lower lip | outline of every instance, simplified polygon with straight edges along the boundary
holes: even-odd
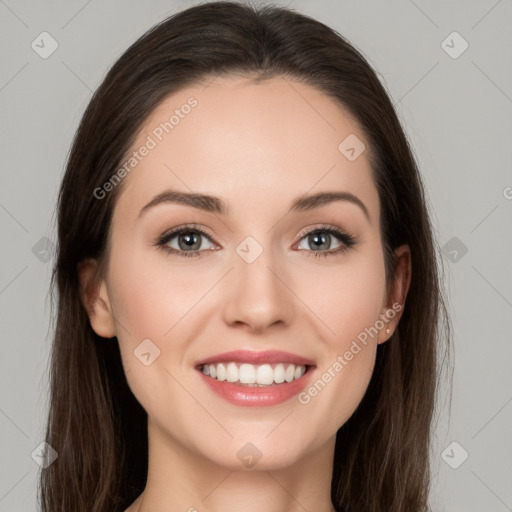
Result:
[[[299,378],[289,383],[287,382],[270,386],[260,387],[252,387],[239,385],[225,381],[220,381],[206,375],[199,370],[201,376],[207,385],[216,393],[221,397],[234,405],[250,407],[263,407],[275,405],[287,401],[301,392],[306,386],[310,378],[313,368],[311,368]]]

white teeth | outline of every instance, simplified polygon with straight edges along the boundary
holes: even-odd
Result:
[[[286,370],[285,375],[285,379],[287,382],[291,382],[294,380],[295,374],[295,369],[294,365],[289,365]]]
[[[283,364],[277,364],[275,368],[274,369],[274,381],[279,384],[284,382],[285,374],[285,370]]]
[[[234,363],[230,363],[227,365],[226,374],[226,380],[229,382],[234,382],[238,381],[239,375],[238,366]]]
[[[306,366],[282,363],[272,365],[268,364],[259,365],[245,364],[247,363],[240,364],[233,362],[227,363],[205,364],[202,369],[203,373],[217,380],[252,386],[268,386],[285,382],[289,383],[301,377],[306,371]]]
[[[254,384],[256,381],[256,370],[254,366],[249,364],[242,364],[239,369],[239,379],[240,383],[247,384]]]
[[[256,372],[256,382],[261,385],[271,385],[274,379],[274,375],[272,367],[268,364],[263,364],[265,365],[258,366]]]
[[[221,364],[213,365],[204,365],[207,366],[214,366],[217,368],[216,369],[217,377],[216,375],[217,380],[222,381],[226,380],[226,369],[224,364],[220,363]]]

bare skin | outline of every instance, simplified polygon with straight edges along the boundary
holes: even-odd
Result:
[[[351,133],[369,147],[357,123],[335,101],[310,87],[279,76],[254,86],[247,78],[216,78],[210,85],[191,86],[167,98],[147,119],[132,148],[137,151],[151,136],[157,143],[122,182],[111,225],[111,248],[107,276],[96,276],[97,263],[89,259],[79,268],[91,324],[96,333],[106,338],[117,336],[130,389],[148,413],[149,467],[146,489],[125,512],[203,511],[216,512],[334,511],[330,495],[335,434],[353,413],[365,393],[373,371],[377,345],[389,340],[401,316],[397,311],[338,372],[332,365],[353,346],[353,341],[397,304],[403,306],[410,283],[410,254],[408,246],[397,248],[398,274],[387,296],[379,213],[379,199],[365,150],[352,162],[337,147]],[[247,407],[231,404],[210,390],[194,365],[200,359],[236,349],[286,351],[315,361],[311,383],[330,371],[330,382],[306,403],[295,398],[269,407]],[[139,213],[154,197],[168,189],[206,194],[222,198],[230,209],[226,214],[207,212],[188,205],[165,202]],[[161,247],[155,241],[172,228],[192,224],[208,232],[208,237],[197,233],[201,257],[187,257],[167,251],[192,252],[178,235]],[[290,212],[291,202],[304,195],[333,191],[348,192],[361,201],[336,200],[306,211]],[[192,96],[198,102],[160,142],[153,131]],[[344,230],[354,238],[353,246],[324,231],[326,245],[317,249],[308,233],[323,226]],[[146,367],[133,352],[147,338],[160,350],[160,355]],[[263,252],[249,264],[236,250],[247,237],[253,237]],[[262,455],[253,467],[246,466],[236,453],[250,441]]]

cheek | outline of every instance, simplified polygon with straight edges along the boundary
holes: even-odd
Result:
[[[140,251],[123,251],[121,244],[117,244],[118,250],[112,252],[111,257],[109,281],[109,295],[117,326],[117,335],[124,369],[130,388],[141,403],[150,408],[152,403],[157,397],[156,391],[162,387],[157,379],[166,379],[161,363],[169,357],[169,341],[172,337],[172,328],[180,318],[176,315],[184,309],[180,294],[180,284],[174,279],[169,278],[156,266],[148,263],[150,259]]]
[[[138,250],[130,250],[119,239],[111,255],[109,283],[109,293],[113,310],[117,323],[118,339],[124,368],[131,390],[147,410],[157,409],[157,402],[176,385],[168,372],[175,374],[184,362],[188,345],[200,332],[202,324],[196,317],[202,306],[201,299],[219,278],[215,271],[208,270],[200,272],[192,269],[192,263],[174,261],[153,249],[142,247]],[[154,354],[159,356],[147,366],[136,356],[150,351],[150,361]],[[214,294],[208,294],[208,300],[212,298]]]
[[[192,276],[190,272],[184,272],[177,265],[173,266],[166,260],[165,256],[155,258],[156,249],[133,251],[129,256],[118,258],[112,253],[112,262],[119,261],[119,265],[111,264],[112,269],[110,283],[114,299],[113,308],[118,319],[125,327],[133,341],[141,341],[146,338],[162,341],[179,321],[185,317],[187,313],[200,298],[201,286],[191,281]]]
[[[315,380],[298,400],[321,418],[328,418],[327,423],[333,432],[346,422],[356,409],[365,394],[374,369],[378,331],[375,327],[381,313],[386,287],[384,262],[380,248],[376,246],[375,250],[356,255],[350,263],[336,271],[325,275],[318,274],[310,278],[317,283],[316,293],[311,296],[311,307],[329,328],[326,335],[322,336],[324,343],[324,349]]]
[[[340,277],[334,295],[335,306],[333,305],[332,315],[335,320],[336,330],[342,342],[356,337],[367,328],[374,325],[381,311],[385,292],[385,280],[383,264],[379,272],[379,262],[370,263],[366,265],[362,265],[359,272],[350,272]]]
[[[382,253],[379,246],[375,245],[373,249],[350,255],[337,266],[318,268],[312,272],[310,267],[309,273],[305,269],[295,276],[300,288],[299,295],[308,298],[306,302],[315,315],[321,319],[326,328],[324,339],[328,341],[332,349],[342,350],[353,339],[366,329],[374,325],[382,311],[386,291],[385,270]]]

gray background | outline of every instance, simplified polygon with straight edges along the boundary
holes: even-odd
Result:
[[[512,1],[506,0],[431,2],[423,0],[369,1],[337,0],[274,2],[294,8],[335,28],[361,50],[377,72],[395,103],[424,176],[439,244],[445,248],[446,285],[454,328],[455,354],[454,392],[450,419],[446,402],[441,412],[432,453],[435,478],[432,499],[434,511],[495,512],[512,511],[512,275],[509,270],[512,252]],[[164,17],[198,2],[188,1],[58,1],[48,2],[0,0],[0,106],[1,110],[0,227],[1,231],[0,306],[2,334],[0,368],[0,511],[36,511],[36,486],[39,467],[30,455],[43,440],[47,388],[45,373],[51,338],[47,293],[53,255],[45,258],[46,237],[55,243],[53,210],[70,142],[88,100],[108,69],[129,44]],[[44,30],[50,33],[60,46],[45,60],[30,46]],[[449,35],[456,30],[469,46],[460,56],[463,40]]]

